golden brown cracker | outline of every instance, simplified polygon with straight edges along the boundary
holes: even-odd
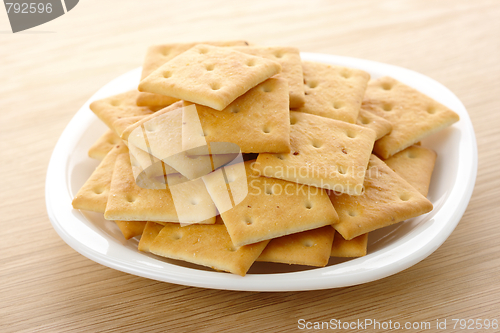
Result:
[[[268,242],[266,241],[237,248],[233,245],[225,226],[220,224],[208,225],[193,225],[182,227],[175,224],[166,224],[150,246],[149,251],[155,254],[173,259],[182,260],[209,267],[221,271],[225,271],[244,276],[250,267],[264,249]]]
[[[334,237],[333,244],[332,244],[330,256],[335,257],[357,257],[366,256],[367,252],[368,233],[358,236],[350,240],[345,240],[340,233],[336,232]]]
[[[142,221],[115,221],[115,222],[121,231],[123,235],[127,240],[134,237],[142,235],[144,229],[146,225],[146,222]]]
[[[259,172],[251,166],[254,161],[246,161],[245,166],[246,173],[231,173],[232,169],[239,168],[238,164],[224,167],[225,171],[229,176],[228,182],[239,183],[239,178],[245,177],[248,185],[247,193],[243,200],[233,208],[220,214],[235,246],[240,246],[254,243],[269,239],[333,224],[337,221],[337,215],[325,191],[321,189],[298,184],[276,179],[259,176]],[[218,204],[218,196],[221,191],[216,187],[225,185],[205,181],[206,186],[214,201]],[[240,195],[237,191],[245,191],[241,187],[231,188],[231,194],[233,198]]]
[[[127,92],[102,99],[92,102],[89,107],[97,116],[101,120],[111,129],[113,129],[112,125],[116,120],[124,118],[151,114],[160,108],[148,107],[143,107],[137,106],[136,102],[139,91],[135,90],[132,90]]]
[[[355,123],[357,118],[369,78],[369,74],[361,70],[339,66],[335,66],[317,62],[303,61],[303,71],[305,95],[305,101],[304,105],[293,110],[343,121],[350,123]]]
[[[278,74],[274,77],[280,77],[287,80],[289,92],[289,108],[297,108],[303,105],[305,101],[302,64],[299,49],[292,47],[285,47],[273,46],[269,47],[249,46],[243,47],[239,46],[232,48],[241,52],[266,58],[276,61],[281,65],[282,69],[281,73]]]
[[[365,95],[363,103],[363,108],[389,121],[393,127],[391,133],[385,136],[376,142],[374,146],[374,152],[383,159],[386,159],[398,152],[412,145],[421,140],[425,137],[438,131],[454,123],[459,120],[459,116],[445,106],[420,92],[390,77],[383,77],[369,82]]]
[[[375,136],[375,131],[357,125],[300,112],[290,112],[291,130],[290,134],[291,150],[289,154],[259,154],[255,167],[265,176],[277,178],[308,185],[334,190],[352,195],[361,195],[364,176],[372,149]]]
[[[414,217],[430,212],[433,208],[432,203],[423,196],[407,182],[399,176],[382,161],[373,154],[367,169],[364,185],[364,193],[359,196],[351,196],[330,191],[330,198],[339,216],[339,223],[333,224],[335,228],[347,241],[362,234]]]
[[[104,216],[107,220],[138,221],[180,222],[201,222],[208,219],[215,223],[215,206],[212,201],[201,180],[195,185],[196,191],[189,191],[181,193],[174,197],[172,195],[172,186],[165,185],[163,189],[149,189],[143,188],[137,185],[131,167],[129,154],[122,154],[117,157],[109,192],[109,197]],[[191,205],[194,208],[186,214],[182,215],[178,214],[176,201],[185,202]]]
[[[91,146],[88,152],[88,156],[95,159],[102,160],[113,147],[118,144],[122,143],[122,142],[119,136],[117,136],[115,132],[111,130],[108,130]]]
[[[416,189],[424,196],[427,196],[432,175],[437,155],[433,150],[419,146],[413,145],[398,153],[392,156],[388,159],[384,161],[389,167]]]
[[[383,118],[378,116],[373,113],[366,110],[361,107],[356,124],[374,130],[376,133],[376,140],[377,140],[390,133],[392,129],[392,126],[390,122]]]
[[[256,57],[223,47],[200,44],[179,55],[163,65],[140,82],[138,90],[172,97],[207,106],[219,110],[223,109],[237,98],[255,86],[281,71],[279,63],[260,57]]]
[[[330,256],[335,230],[329,225],[324,227],[315,229],[276,238],[272,239],[258,258],[257,261],[282,263],[323,267],[327,265]]]
[[[127,147],[123,144],[119,144],[114,147],[105,157],[77,193],[72,202],[73,208],[76,209],[86,210],[104,213],[107,204],[110,185],[116,159],[118,155],[127,152]]]

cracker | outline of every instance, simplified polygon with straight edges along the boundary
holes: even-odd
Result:
[[[110,185],[116,159],[118,155],[127,152],[127,147],[123,144],[119,144],[114,147],[105,157],[99,165],[93,172],[87,181],[83,185],[77,193],[72,202],[73,208],[76,209],[87,210],[102,213],[104,213],[107,204]]]
[[[221,111],[238,97],[265,80],[281,71],[281,66],[277,62],[266,59],[245,54],[226,48],[200,44],[190,49],[166,63],[140,82],[139,90],[172,97],[211,107]]]
[[[343,121],[350,123],[355,123],[357,118],[370,75],[362,70],[313,62],[303,61],[303,69],[305,96],[305,104],[294,110]]]
[[[138,245],[138,250],[141,251],[146,252],[150,252],[149,250],[150,246],[156,237],[164,226],[164,224],[160,224],[153,222],[147,222],[147,223],[143,231],[140,241]]]
[[[233,47],[233,49],[244,53],[262,57],[276,61],[281,65],[282,69],[281,73],[278,74],[274,77],[280,77],[288,81],[289,93],[289,108],[297,108],[303,105],[305,100],[302,65],[299,49],[292,47],[266,47],[248,46],[246,47]]]
[[[175,194],[172,186],[165,186],[161,189],[146,189],[137,185],[132,170],[130,162],[130,158],[128,154],[121,154],[117,158],[109,192],[109,197],[104,216],[107,220],[138,221],[181,222],[186,223],[199,222],[208,220],[214,223],[216,214],[215,207],[201,180],[196,183],[188,182],[181,184],[188,189],[183,192],[177,187]],[[177,202],[188,204],[192,207],[187,213],[182,206],[178,206]]]
[[[357,118],[356,124],[374,130],[376,133],[376,140],[377,140],[390,133],[392,129],[391,123],[385,119],[374,114],[366,110],[362,106],[358,115],[358,120]]]
[[[293,264],[323,267],[327,265],[330,255],[335,231],[330,225],[324,227],[272,239],[258,258],[257,261]]]
[[[366,92],[363,103],[364,108],[382,117],[391,122],[393,128],[390,134],[377,141],[374,146],[374,152],[384,160],[428,136],[454,123],[459,120],[459,116],[445,106],[416,90],[390,77],[382,77],[369,83]]]
[[[139,148],[131,144],[129,147],[130,156],[133,169],[137,168],[137,170],[133,170],[134,176],[137,178],[140,173],[144,172],[146,177],[150,179],[165,175],[175,174],[179,172],[173,168],[169,165],[162,162],[162,161]]]
[[[433,150],[419,146],[413,145],[398,153],[392,156],[384,162],[401,177],[404,179],[424,196],[427,196],[432,175],[437,155]]]
[[[99,138],[91,147],[88,152],[88,156],[95,159],[102,160],[111,149],[116,145],[122,142],[119,136],[115,135],[117,134],[111,130],[109,130]]]
[[[185,261],[244,276],[250,267],[267,245],[268,241],[264,241],[254,244],[243,246],[236,248],[232,243],[225,226],[220,224],[210,225],[192,225],[184,227],[174,224],[166,224],[150,246],[149,250],[155,254],[166,257]]]
[[[291,125],[290,139],[291,143],[291,152],[287,154],[258,154],[256,169],[260,170],[263,175],[308,185],[315,186],[353,195],[361,195],[364,176],[372,149],[375,136],[375,131],[360,126],[332,119],[325,118],[305,113],[291,111],[290,115]]]
[[[137,98],[136,102],[138,106],[155,107],[165,107],[170,105],[178,101],[179,101],[179,99],[167,96],[155,94],[153,93],[144,92],[140,92]]]
[[[167,44],[153,45],[148,48],[144,62],[141,76],[141,80],[145,78],[164,64],[178,55],[188,50],[194,46],[200,44],[205,44],[217,46],[235,46],[239,45],[243,46],[248,45],[248,42],[241,40],[234,41],[216,41],[185,43],[177,43]]]
[[[390,169],[387,165],[374,155],[372,155],[367,169],[364,185],[364,194],[355,197],[344,194],[340,194],[331,191],[330,198],[339,216],[339,222],[334,225],[335,229],[348,241],[362,234],[430,212],[433,208],[432,203],[423,196],[407,182]]]
[[[332,244],[330,256],[335,257],[358,257],[365,256],[367,252],[368,233],[358,236],[350,240],[345,240],[340,233],[336,232],[334,237],[333,244]]]
[[[121,231],[123,235],[127,240],[134,237],[142,235],[144,229],[146,225],[146,222],[142,221],[115,221]]]
[[[247,187],[235,186],[230,188],[230,193],[236,202],[243,197],[242,201],[233,208],[220,214],[227,228],[233,243],[237,247],[258,242],[265,240],[333,224],[337,221],[337,215],[325,191],[321,189],[298,184],[276,179],[259,176],[259,172],[251,166],[254,161],[244,162],[246,173],[239,172],[239,163],[224,167],[229,183],[242,184],[245,180],[239,179],[246,176]],[[217,206],[220,198],[219,194],[226,190],[225,184],[217,182],[206,181],[204,176],[206,186]],[[222,190],[219,186],[223,186]]]
[[[130,117],[119,119],[113,122],[112,127],[113,130],[117,135],[121,137],[122,133],[130,126],[134,124],[140,120],[146,117],[146,115],[142,116],[138,116]]]
[[[126,129],[122,136],[123,139],[128,141],[128,144],[148,152],[152,156],[170,166],[189,179],[195,179],[211,172],[216,168],[233,160],[237,154],[199,155],[198,156],[190,155],[188,150],[183,149],[183,142],[188,141],[190,137],[185,138],[182,134],[183,128],[183,113],[190,113],[188,109],[192,109],[196,112],[194,105],[183,108],[175,108],[176,103],[140,121]],[[199,134],[193,139],[204,139]],[[187,122],[185,125],[190,126]]]
[[[281,152],[286,153],[290,151],[290,128],[287,85],[284,79],[270,78],[237,99],[222,111],[218,111],[208,107],[196,105],[200,122],[202,127],[206,142],[230,142],[238,145],[243,153],[252,153],[267,152],[276,153]],[[184,102],[185,107],[192,104],[188,102]]]
[[[97,116],[101,120],[110,128],[113,129],[112,125],[117,119],[151,114],[159,109],[155,107],[141,107],[136,105],[136,100],[139,93],[137,90],[133,90],[116,95],[92,102],[89,107]]]

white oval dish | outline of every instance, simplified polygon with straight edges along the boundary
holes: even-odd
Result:
[[[438,154],[428,197],[434,205],[434,210],[428,214],[372,232],[369,236],[368,256],[348,260],[332,259],[327,267],[321,268],[265,263],[255,263],[245,277],[215,271],[199,266],[142,253],[137,250],[138,239],[126,241],[114,222],[104,220],[101,214],[83,212],[72,209],[71,201],[80,187],[99,163],[86,156],[89,148],[107,129],[89,109],[89,104],[95,100],[136,88],[139,81],[141,69],[137,68],[115,79],[103,87],[86,102],[72,119],[60,137],[51,157],[46,178],[46,202],[48,214],[54,228],[63,240],[79,253],[101,264],[124,272],[156,280],[184,285],[227,290],[260,291],[291,291],[336,288],[360,284],[383,278],[401,271],[421,261],[437,249],[448,237],[461,219],[472,194],[477,172],[477,149],[474,131],[465,107],[453,93],[441,84],[426,76],[404,68],[366,60],[322,54],[302,53],[302,59],[357,68],[370,72],[372,78],[388,75],[419,90],[460,114],[460,122],[424,140],[422,145],[434,149]]]

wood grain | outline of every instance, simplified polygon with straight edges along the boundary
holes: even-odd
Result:
[[[173,332],[298,332],[297,321],[301,318],[310,321],[373,319],[380,321],[425,321],[448,320],[448,330],[453,332],[451,318],[500,320],[499,243],[500,189],[500,116],[498,98],[500,94],[500,3],[496,1],[368,1],[313,1],[303,2],[260,0],[245,3],[225,0],[203,1],[106,1],[89,0],[81,2],[69,13],[44,25],[16,34],[11,33],[5,12],[0,8],[0,142],[2,152],[0,206],[3,240],[0,244],[0,332],[137,332],[142,331]],[[264,45],[291,45],[310,52],[321,52],[376,60],[409,68],[434,78],[449,88],[462,100],[469,112],[476,131],[479,151],[479,170],[475,190],[463,219],[448,240],[428,258],[399,274],[374,282],[347,288],[308,292],[260,293],[209,290],[161,283],[115,271],[88,260],[67,246],[52,229],[46,213],[44,197],[45,175],[50,155],[60,134],[76,111],[96,90],[115,77],[140,65],[147,46],[152,43],[242,38]]]

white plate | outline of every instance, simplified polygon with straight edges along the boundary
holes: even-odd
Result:
[[[428,214],[372,232],[369,237],[368,253],[365,257],[347,260],[332,259],[327,267],[321,268],[265,263],[255,263],[245,277],[210,270],[203,267],[142,253],[137,250],[137,239],[126,241],[114,223],[103,219],[102,214],[85,213],[72,209],[71,200],[98,163],[86,156],[92,143],[107,129],[88,108],[92,101],[135,88],[139,80],[141,69],[137,68],[111,81],[88,100],[72,119],[61,136],[52,154],[46,178],[46,202],[49,217],[55,229],[63,240],[81,254],[103,265],[128,273],[156,280],[185,285],[218,289],[256,291],[288,291],[321,289],[343,287],[369,282],[397,273],[421,261],[437,249],[452,232],[462,217],[472,194],[477,172],[477,149],[474,131],[466,109],[455,95],[441,84],[421,74],[400,67],[359,59],[322,54],[302,53],[302,59],[363,69],[371,74],[372,78],[388,75],[417,89],[445,105],[460,115],[460,122],[424,140],[422,145],[433,148],[438,155],[428,197],[434,205],[434,210]]]

